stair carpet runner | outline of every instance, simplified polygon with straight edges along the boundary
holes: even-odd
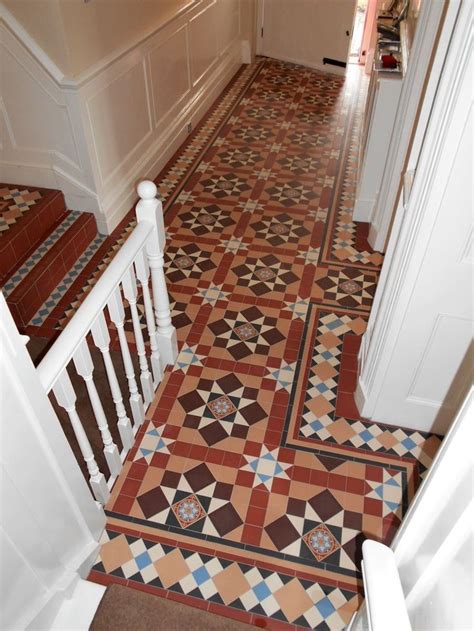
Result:
[[[94,255],[107,238],[103,235],[98,234],[93,214],[67,210],[63,194],[59,191],[0,183],[0,280],[3,293],[15,321],[20,330],[28,326],[41,326],[75,280],[81,276]]]

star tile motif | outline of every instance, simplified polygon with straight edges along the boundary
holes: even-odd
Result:
[[[192,207],[187,211],[179,213],[176,223],[179,222],[180,225],[178,230],[188,230],[197,236],[203,236],[215,233],[222,234],[225,229],[235,225],[235,221],[232,217],[232,211],[223,209],[215,204],[210,204],[199,207]]]
[[[352,268],[336,269],[330,268],[327,274],[316,281],[317,285],[323,289],[325,301],[333,302],[343,307],[352,308],[365,308],[365,310],[369,310],[372,304],[378,279],[378,274],[374,272]]]
[[[163,436],[163,427],[155,427],[151,426],[144,435],[139,445],[133,460],[136,461],[143,459],[148,463],[150,463],[155,453],[159,453],[170,454],[169,447],[175,440]]]
[[[239,197],[250,192],[252,187],[248,185],[247,181],[232,173],[227,173],[222,175],[208,176],[200,181],[200,187],[202,187],[202,193],[218,199],[226,198],[231,196],[235,197]]]
[[[228,374],[213,382],[206,379],[199,379],[196,389],[178,397],[178,401],[186,413],[183,426],[197,429],[207,444],[211,446],[230,436],[238,438],[245,438],[250,427],[266,417],[266,413],[257,400],[258,390],[244,386],[236,375]]]
[[[222,290],[222,285],[215,285],[211,284],[208,288],[202,289],[198,289],[198,295],[202,298],[204,302],[210,304],[214,306],[220,301],[226,300],[228,293]]]
[[[277,369],[267,369],[270,376],[278,383],[278,388],[291,392],[292,388],[297,365],[297,361],[290,364],[283,360],[281,366]]]
[[[232,272],[237,278],[237,285],[248,287],[255,295],[260,296],[272,291],[276,291],[285,292],[288,286],[298,280],[297,276],[293,273],[291,264],[284,262],[273,255],[267,255],[259,259],[248,257],[245,263],[232,268]]]
[[[176,283],[186,279],[194,279],[198,280],[202,279],[205,273],[215,270],[216,266],[212,259],[212,254],[193,243],[180,246],[175,246],[171,245],[166,249],[165,261],[166,275],[169,282]]]
[[[202,361],[204,358],[204,356],[197,353],[197,345],[193,346],[190,346],[185,342],[176,360],[175,364],[172,369],[174,371],[181,371],[186,372],[190,366],[196,366],[203,367]]]
[[[292,465],[278,461],[278,455],[279,449],[268,450],[266,446],[262,445],[259,457],[244,456],[248,463],[241,468],[244,471],[254,472],[253,488],[263,484],[269,492],[271,490],[274,478],[285,479],[289,479],[286,470]]]
[[[383,472],[383,478],[381,482],[369,480],[367,481],[372,490],[367,497],[379,500],[383,503],[383,511],[382,513],[384,517],[392,513],[396,514],[401,520],[401,508],[403,494],[402,477],[400,472],[392,474],[385,470]]]
[[[210,322],[208,326],[215,337],[213,342],[214,346],[226,349],[235,360],[243,359],[255,354],[267,356],[270,352],[270,348],[284,341],[284,335],[276,328],[277,318],[266,315],[257,307],[250,307],[241,311],[227,310],[221,319]]]
[[[317,197],[317,193],[314,192],[311,187],[297,180],[291,180],[286,183],[275,182],[272,186],[264,190],[273,203],[278,203],[288,208],[290,208],[302,204],[307,204]]]
[[[304,239],[310,235],[310,230],[304,224],[305,222],[291,217],[285,213],[281,213],[274,216],[263,216],[257,221],[250,224],[250,228],[254,229],[256,238],[264,240],[276,247],[284,244],[293,243],[301,243]]]

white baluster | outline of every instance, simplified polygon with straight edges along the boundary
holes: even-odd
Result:
[[[135,265],[136,273],[142,289],[147,327],[150,342],[151,356],[151,362],[153,377],[154,389],[161,382],[163,375],[163,366],[160,354],[158,348],[156,333],[156,327],[154,319],[153,307],[149,287],[149,279],[150,273],[147,258],[145,252],[141,249],[135,261]]]
[[[101,351],[113,401],[115,405],[117,416],[117,425],[123,446],[126,451],[129,451],[133,445],[134,437],[130,420],[127,415],[123,402],[122,395],[113,362],[110,353],[110,336],[106,320],[102,310],[92,326],[91,331],[94,342]]]
[[[77,372],[84,380],[92,407],[98,428],[101,434],[102,440],[104,447],[103,451],[111,474],[115,476],[121,472],[122,465],[117,445],[114,442],[110,432],[105,414],[93,377],[94,366],[88,345],[86,339],[83,339],[79,345],[73,356],[73,361]]]
[[[140,369],[140,380],[143,394],[146,406],[150,405],[153,399],[154,392],[152,376],[149,370],[146,354],[146,350],[141,327],[140,317],[137,306],[137,285],[133,264],[125,274],[122,283],[124,295],[128,302],[130,307]]]
[[[58,378],[53,388],[54,394],[59,405],[65,409],[68,415],[90,476],[89,481],[96,500],[102,504],[106,504],[109,498],[110,494],[105,477],[100,471],[94,456],[91,446],[76,410],[76,395],[66,369],[64,369]]]
[[[134,421],[134,425],[139,426],[143,423],[145,415],[144,407],[142,397],[139,391],[135,377],[135,373],[125,332],[124,327],[125,313],[120,290],[118,287],[112,295],[108,303],[108,307],[111,319],[117,329],[123,362],[125,373],[127,377],[130,394],[130,404]]]
[[[165,241],[165,234],[161,201],[156,198],[157,189],[154,183],[150,181],[143,181],[138,186],[138,193],[140,200],[136,207],[137,220],[153,223],[154,229],[147,241],[146,248],[149,264],[151,271],[153,298],[157,327],[157,339],[161,355],[165,363],[171,365],[175,363],[178,353],[176,331],[171,321],[169,301],[164,270],[164,260],[163,253]]]

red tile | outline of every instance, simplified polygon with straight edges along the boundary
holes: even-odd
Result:
[[[356,388],[357,382],[357,373],[352,371],[346,371],[341,372],[339,376],[338,385],[338,392],[354,393]]]
[[[119,495],[115,502],[113,506],[113,511],[126,515],[129,514],[132,507],[134,501],[134,497],[130,497],[121,495]]]
[[[360,419],[359,413],[354,400],[353,394],[349,393],[342,392],[338,392],[337,398],[336,411],[336,415],[356,420]]]
[[[381,517],[383,513],[383,503],[382,501],[366,497],[364,500],[364,513],[375,516]]]
[[[260,540],[263,532],[262,528],[252,525],[245,525],[243,529],[242,538],[242,543],[247,544],[258,546],[260,544]]]
[[[120,494],[125,496],[136,497],[138,493],[142,481],[130,478],[127,478],[122,486],[120,490]]]

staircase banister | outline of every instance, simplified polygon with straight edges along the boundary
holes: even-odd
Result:
[[[61,373],[72,358],[78,347],[89,332],[95,320],[114,292],[137,255],[143,248],[155,227],[152,222],[141,219],[126,241],[98,280],[63,331],[40,363],[37,369],[40,380],[46,392],[50,391]]]

